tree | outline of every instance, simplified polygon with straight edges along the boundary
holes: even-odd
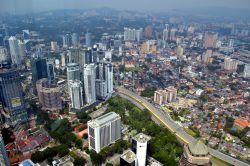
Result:
[[[98,155],[95,151],[91,150],[90,153],[91,162],[95,165],[99,165],[103,163],[104,161],[103,157],[99,154]]]
[[[62,157],[69,154],[69,151],[68,146],[67,146],[63,144],[64,145],[59,145],[57,148],[58,154],[61,158]]]
[[[82,148],[83,144],[81,139],[77,139],[75,142],[75,146],[80,149]]]
[[[78,157],[74,158],[74,166],[84,166],[86,162],[86,160],[82,158]]]

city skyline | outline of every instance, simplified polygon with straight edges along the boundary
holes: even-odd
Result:
[[[162,12],[169,11],[177,9],[185,9],[208,8],[215,8],[219,7],[222,11],[223,8],[240,9],[245,9],[250,10],[250,2],[247,0],[238,0],[240,1],[232,0],[222,0],[218,1],[214,0],[206,1],[208,0],[161,0],[149,1],[139,0],[132,1],[132,0],[123,1],[121,0],[106,0],[101,2],[100,0],[74,0],[70,1],[64,0],[54,0],[53,2],[48,0],[24,0],[20,1],[14,0],[3,0],[1,3],[0,11],[4,12],[8,12],[14,14],[38,12],[54,10],[63,9],[86,9],[103,8],[107,8],[105,7],[121,10],[149,11],[156,12]]]

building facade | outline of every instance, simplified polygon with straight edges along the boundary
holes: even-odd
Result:
[[[121,138],[121,117],[117,114],[114,112],[110,112],[102,116],[88,122],[88,129],[89,149],[93,149],[94,150],[98,153],[105,147],[115,142]]]
[[[83,106],[83,93],[82,82],[78,80],[73,80],[75,81],[70,81],[69,84],[69,89],[71,90],[69,90],[71,101],[71,108],[78,110],[80,110]]]
[[[96,78],[96,68],[95,64],[89,64],[84,66],[84,83],[85,99],[87,104],[94,104],[92,103],[96,102],[96,88],[95,84]]]

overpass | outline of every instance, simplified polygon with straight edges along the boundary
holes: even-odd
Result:
[[[118,94],[121,94],[126,96],[136,102],[140,105],[149,110],[152,115],[166,127],[179,138],[182,142],[187,143],[191,143],[195,141],[196,139],[187,133],[174,121],[172,119],[168,114],[166,115],[158,109],[155,107],[145,99],[142,97],[122,87],[116,87]],[[248,166],[250,165],[246,163],[233,157],[223,153],[219,151],[208,147],[210,154],[215,157],[227,162],[230,164],[237,166]]]

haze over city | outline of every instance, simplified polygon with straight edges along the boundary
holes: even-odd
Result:
[[[250,0],[244,0],[0,0],[0,166],[198,166],[250,166]]]

